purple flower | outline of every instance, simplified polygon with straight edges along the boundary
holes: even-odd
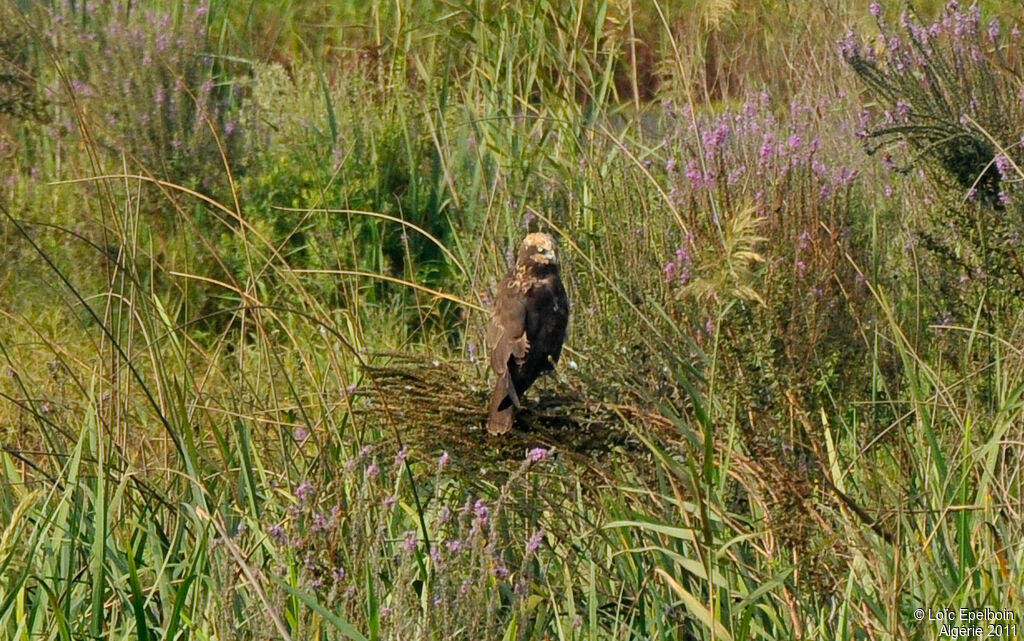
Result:
[[[1009,158],[1005,154],[1000,154],[995,157],[994,163],[1002,179],[1007,179],[1011,171],[1012,164]]]
[[[313,532],[323,531],[329,529],[329,522],[326,516],[320,512],[314,514],[311,528]]]
[[[385,497],[382,501],[382,506],[387,510],[391,509],[397,502],[396,496],[390,495]]]
[[[666,280],[671,281],[673,278],[675,271],[675,263],[671,261],[666,263],[662,270]]]
[[[294,493],[296,497],[303,501],[304,501],[311,497],[315,494],[315,490],[312,484],[308,480],[304,480],[295,488]]]
[[[530,538],[527,543],[526,550],[527,554],[532,554],[539,548],[543,540],[545,530],[541,529],[535,532]]]
[[[538,462],[542,461],[546,459],[549,453],[547,449],[540,447],[536,447],[538,448],[533,448],[528,451],[527,456],[528,459],[533,462]]]
[[[460,552],[462,548],[462,543],[459,539],[455,539],[446,542],[446,547],[449,552],[453,554],[456,554]]]
[[[343,567],[339,567],[332,571],[332,575],[336,582],[341,582],[345,579],[346,575],[346,571]]]
[[[869,11],[873,17],[877,19],[880,18],[882,12],[882,8],[879,2],[872,2],[869,6]]]
[[[389,617],[392,613],[392,608],[389,606],[384,606],[380,611],[380,615],[381,619]]]
[[[402,447],[396,455],[395,460],[395,465],[400,466],[404,463],[408,455],[409,451],[408,445],[403,445]]]
[[[409,530],[404,533],[404,541],[403,546],[406,552],[412,552],[416,550],[418,545],[417,535],[414,530]]]
[[[375,461],[368,466],[366,470],[366,474],[368,478],[376,478],[380,473],[379,467]]]
[[[1005,206],[1010,204],[1011,198],[1009,194],[1005,190],[1000,190],[998,197],[1001,204]]]
[[[721,147],[724,143],[730,131],[728,124],[723,121],[718,124],[713,130],[704,133],[703,137],[703,142],[705,147],[711,150]]]
[[[268,535],[278,543],[282,543],[286,537],[284,529],[280,524],[274,524],[269,527],[267,531]]]
[[[451,510],[448,506],[444,506],[439,512],[438,517],[438,522],[442,524],[446,523],[450,520],[451,514]]]
[[[500,580],[506,580],[510,574],[510,572],[504,564],[499,562],[494,566],[493,572],[494,576]]]
[[[987,32],[990,40],[994,42],[999,39],[1001,33],[1001,29],[1000,25],[999,20],[994,18],[989,23]]]
[[[703,181],[703,176],[695,160],[691,160],[687,165],[685,176],[690,182],[692,187],[696,188],[700,187]]]
[[[485,502],[481,499],[477,500],[473,508],[474,513],[481,522],[486,522],[489,518],[489,509]]]
[[[367,445],[362,447],[359,452],[358,455],[360,458],[364,458],[368,456],[371,452],[371,448]]]
[[[893,189],[891,185],[886,185],[884,189],[884,194],[886,198],[891,198],[893,195]]]
[[[976,200],[977,194],[977,190],[973,187],[971,187],[966,194],[966,198],[968,201],[972,201]]]
[[[670,157],[666,163],[666,171],[669,173],[674,173],[676,169],[677,165],[675,157]]]
[[[296,441],[301,442],[305,441],[309,434],[308,430],[304,426],[299,426],[294,429],[293,434]]]
[[[861,53],[859,42],[853,30],[848,30],[844,38],[838,44],[838,50],[841,57],[846,60],[849,60],[860,57]]]
[[[92,95],[92,91],[88,84],[78,79],[71,80],[72,91],[79,97],[89,97]]]
[[[448,452],[444,451],[439,458],[438,463],[439,468],[443,468],[447,466],[450,460],[450,456]]]

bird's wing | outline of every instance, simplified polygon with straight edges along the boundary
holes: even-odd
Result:
[[[507,277],[500,285],[487,332],[487,341],[491,348],[491,368],[499,375],[507,372],[509,358],[513,356],[518,360],[525,358],[529,348],[529,342],[526,335],[526,306],[525,301],[512,279]]]

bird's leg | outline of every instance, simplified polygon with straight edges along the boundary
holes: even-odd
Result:
[[[514,384],[511,379],[511,377],[506,374],[508,378],[506,387],[507,389],[507,395],[510,400],[512,404],[517,410],[521,408],[521,403],[517,392]]]

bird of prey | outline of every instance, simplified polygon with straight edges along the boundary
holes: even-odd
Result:
[[[490,406],[487,428],[491,434],[504,434],[511,429],[515,414],[521,405],[521,397],[541,373],[553,369],[560,356],[569,316],[568,297],[561,281],[553,237],[543,233],[531,233],[521,243],[515,264],[499,285],[487,332],[487,342],[491,350],[491,367],[498,376]]]

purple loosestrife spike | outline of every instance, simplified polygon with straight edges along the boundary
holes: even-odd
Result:
[[[693,188],[697,188],[701,186],[703,182],[703,176],[696,161],[692,160],[687,165],[685,174],[687,179],[689,180]]]
[[[530,461],[534,462],[538,462],[542,461],[546,459],[549,453],[547,449],[541,447],[537,447],[532,449],[528,451],[527,456]]]
[[[489,518],[489,509],[485,502],[481,499],[477,500],[473,507],[473,510],[478,519],[482,522],[487,522]]]
[[[534,533],[527,542],[526,551],[529,554],[536,552],[539,548],[543,540],[545,534],[543,528]]]
[[[412,552],[416,550],[418,545],[417,535],[414,530],[410,530],[405,532],[404,537],[404,541],[403,545],[406,552]]]
[[[326,516],[320,512],[316,512],[313,517],[311,529],[315,532],[327,530],[329,526],[329,522]]]
[[[368,478],[375,478],[380,475],[380,470],[378,465],[374,462],[368,466],[366,470],[366,474]]]
[[[1011,163],[1008,157],[1004,154],[1000,154],[995,157],[994,163],[1002,179],[1007,179],[1010,173],[1011,167]]]
[[[298,485],[294,491],[296,497],[304,501],[311,497],[315,494],[315,490],[312,484],[308,480],[304,480]]]
[[[990,22],[988,26],[987,33],[991,41],[994,42],[998,40],[1001,34],[1001,26],[998,19],[994,18]]]
[[[391,509],[397,502],[396,496],[390,495],[382,499],[382,506],[386,509]]]
[[[404,444],[396,455],[395,460],[395,466],[401,466],[405,461],[408,456],[409,450],[409,446]]]

